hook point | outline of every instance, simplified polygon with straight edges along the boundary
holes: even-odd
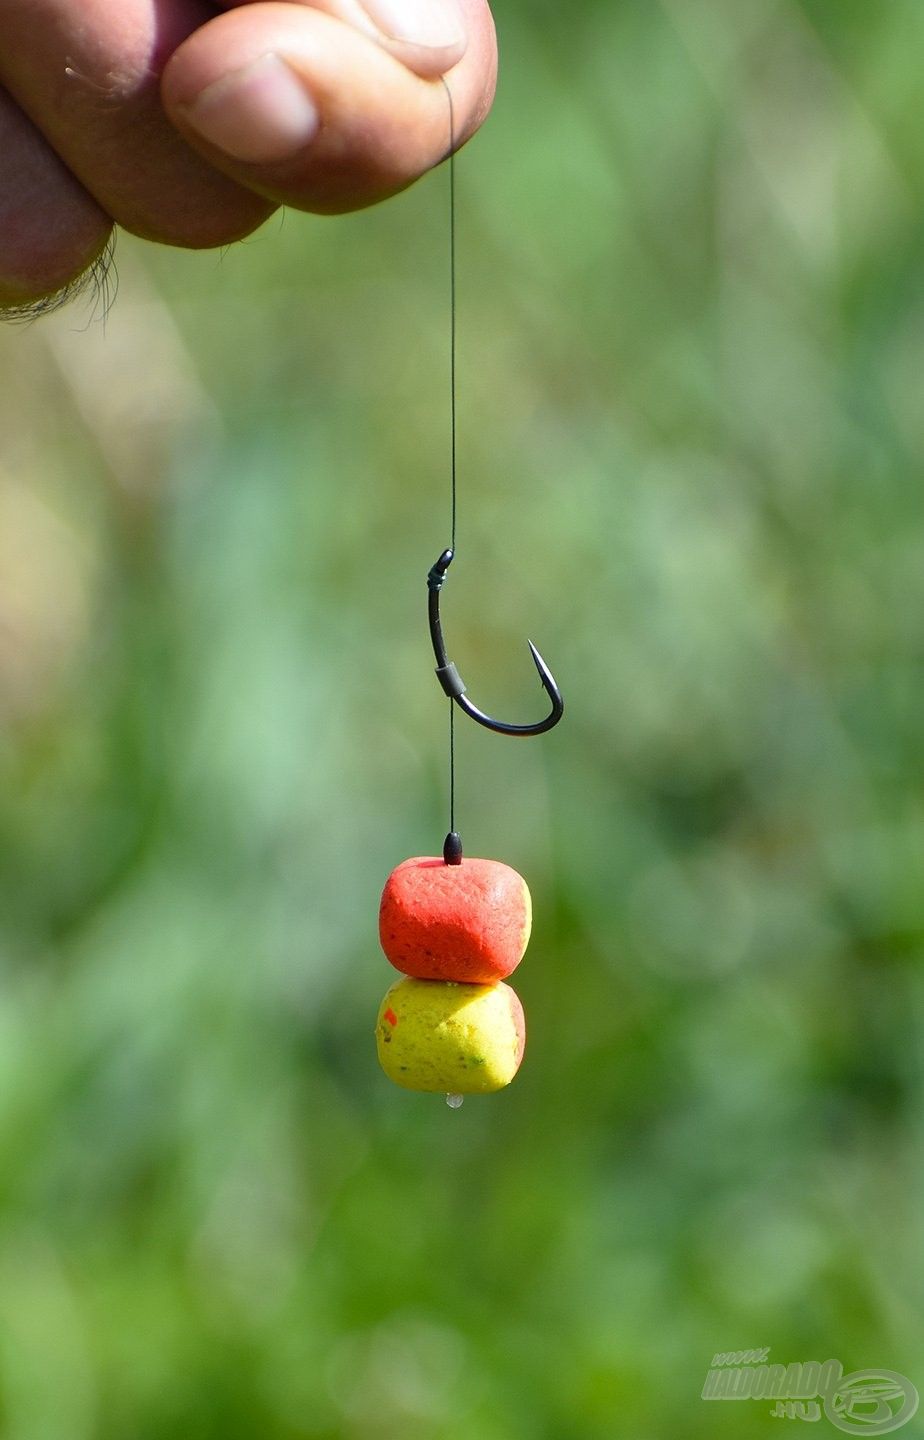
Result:
[[[557,692],[557,686],[550,670],[539,651],[532,641],[528,639],[527,643],[544,689],[551,694]]]

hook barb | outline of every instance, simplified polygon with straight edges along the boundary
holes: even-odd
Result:
[[[518,736],[538,735],[552,729],[563,717],[564,703],[560,690],[547,664],[531,640],[527,643],[543,688],[551,699],[551,712],[541,721],[525,725],[518,725],[496,720],[479,709],[468,699],[465,685],[454,664],[448,659],[442,629],[439,606],[440,594],[454,555],[453,549],[445,549],[428,572],[428,607],[430,636],[437,664],[436,675],[444,691],[472,720],[497,733]]]

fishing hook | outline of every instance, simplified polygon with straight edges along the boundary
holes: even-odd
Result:
[[[453,549],[445,549],[428,573],[428,611],[430,636],[437,662],[436,674],[443,691],[459,705],[463,711],[479,724],[498,733],[519,736],[537,735],[552,729],[562,717],[564,706],[562,695],[548,667],[532,642],[527,642],[543,687],[551,699],[552,709],[547,718],[533,724],[517,725],[495,720],[480,710],[467,698],[466,687],[453,663],[448,660],[442,632],[439,605],[441,589],[447,577],[447,571],[454,555]]]

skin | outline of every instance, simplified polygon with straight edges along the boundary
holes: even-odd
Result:
[[[452,93],[456,148],[476,130],[490,109],[497,74],[493,22],[485,0],[429,0],[455,11],[455,33],[446,44],[393,39],[371,20],[381,0],[371,0],[369,13],[358,0],[301,0],[297,3],[187,0],[0,0],[0,309],[23,311],[71,287],[108,249],[114,224],[149,240],[190,248],[222,246],[247,236],[281,204],[328,215],[362,208],[402,189],[444,158],[449,146],[449,109],[443,76]],[[229,77],[269,55],[283,57],[320,117],[317,134],[284,158],[268,152],[237,159],[202,137],[195,125],[195,100],[208,85],[228,95]],[[246,109],[238,126],[245,137],[251,132]]]

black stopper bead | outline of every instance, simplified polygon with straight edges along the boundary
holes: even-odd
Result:
[[[461,865],[463,856],[462,838],[458,832],[452,831],[446,835],[443,848],[444,864],[456,866]]]

